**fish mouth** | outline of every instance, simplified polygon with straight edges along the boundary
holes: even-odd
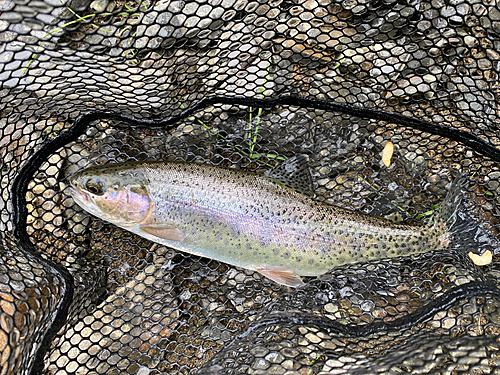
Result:
[[[89,193],[88,195],[88,193],[73,186],[69,186],[69,191],[71,196],[79,203],[78,201],[87,202],[87,203],[92,202],[92,200]]]
[[[69,186],[69,191],[71,196],[77,205],[84,209],[93,214],[95,210],[93,208],[94,203],[92,198],[90,194],[84,191],[73,186]]]

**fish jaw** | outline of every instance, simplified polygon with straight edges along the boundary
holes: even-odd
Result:
[[[97,217],[103,218],[102,211],[98,210],[94,203],[90,194],[85,191],[73,186],[69,186],[69,191],[71,196],[77,205],[84,209],[84,210]]]

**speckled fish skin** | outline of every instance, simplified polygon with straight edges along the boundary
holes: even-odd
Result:
[[[449,227],[458,223],[458,219],[448,220],[456,211],[453,207],[459,204],[461,185],[457,183],[452,195],[442,204],[444,213],[438,216],[427,226],[398,225],[383,219],[365,215],[317,201],[272,181],[262,175],[206,165],[190,163],[144,162],[107,165],[89,168],[76,174],[71,180],[71,193],[77,203],[93,215],[146,238],[181,251],[214,259],[233,265],[256,271],[280,283],[295,287],[301,284],[300,276],[318,276],[339,265],[418,253],[450,247],[452,237]],[[105,192],[96,194],[95,184]]]

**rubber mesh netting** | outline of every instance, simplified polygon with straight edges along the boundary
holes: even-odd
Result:
[[[296,154],[309,155],[317,199],[372,215],[396,214],[404,220],[424,225],[459,173],[469,177],[468,193],[475,217],[496,236],[500,220],[500,116],[499,83],[500,59],[500,8],[497,0],[315,0],[259,1],[225,0],[187,1],[145,0],[0,0],[0,151],[1,155],[0,374],[366,374],[371,373],[498,374],[500,358],[500,262],[495,250],[491,264],[478,267],[468,254],[472,249],[440,251],[337,267],[296,289],[280,286],[256,273],[184,253],[151,242],[88,215],[70,197],[66,178],[89,165],[132,160],[184,160],[260,172]],[[391,160],[384,163],[381,156],[389,141],[395,146]]]

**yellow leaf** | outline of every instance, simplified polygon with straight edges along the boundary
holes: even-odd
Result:
[[[393,154],[394,148],[393,143],[389,141],[385,146],[382,153],[382,160],[387,168],[388,166],[389,168],[391,161],[391,159]]]
[[[492,255],[491,251],[487,250],[481,255],[478,255],[471,252],[468,253],[468,255],[475,264],[479,266],[489,265],[492,261]]]

